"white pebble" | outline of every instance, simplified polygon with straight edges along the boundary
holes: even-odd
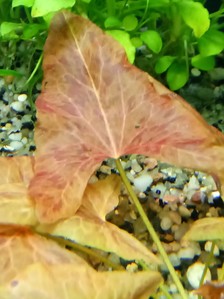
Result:
[[[10,142],[9,146],[13,148],[14,150],[18,150],[22,148],[23,147],[23,143],[19,141],[14,141]]]
[[[18,112],[22,112],[24,110],[23,103],[18,101],[15,101],[11,103],[10,106],[12,109]]]
[[[151,176],[147,174],[143,174],[145,175],[142,175],[133,179],[135,180],[133,181],[134,185],[139,192],[143,192],[152,184],[153,180]]]
[[[136,173],[140,172],[142,169],[142,168],[139,164],[136,159],[133,159],[132,162],[131,166],[132,168],[135,172]]]
[[[168,217],[164,217],[161,219],[160,226],[162,229],[163,230],[165,231],[170,229],[173,223],[171,219]]]
[[[185,218],[189,218],[191,216],[191,212],[187,209],[188,208],[182,205],[180,205],[178,209],[181,216]]]
[[[12,133],[9,135],[9,139],[15,141],[20,141],[22,138],[22,133],[20,132],[16,133]]]
[[[181,262],[180,259],[176,253],[172,253],[170,254],[169,255],[169,259],[173,266],[176,267],[180,266]]]
[[[23,137],[21,141],[24,145],[27,144],[28,140],[27,137]]]
[[[20,94],[18,97],[18,101],[20,102],[24,102],[27,98],[27,95],[25,94]]]
[[[212,243],[211,241],[207,241],[205,244],[204,248],[206,252],[210,252],[211,251]],[[215,245],[214,248],[213,253],[215,256],[219,256],[219,249],[217,245]]]
[[[198,190],[200,188],[200,184],[199,184],[198,180],[195,175],[192,175],[190,178],[188,185],[188,189],[194,190]]]
[[[190,248],[181,248],[178,253],[178,257],[181,259],[185,259],[192,260],[194,258],[195,254],[195,252],[193,248],[189,247]]]
[[[195,289],[199,288],[200,284],[201,277],[202,277],[205,266],[205,265],[200,262],[196,262],[188,268],[186,275],[189,282],[191,286]],[[211,280],[211,273],[209,269],[207,269],[204,281],[204,283],[207,281]]]

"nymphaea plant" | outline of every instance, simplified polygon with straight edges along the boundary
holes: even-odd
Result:
[[[147,299],[157,288],[162,281],[161,273],[152,270],[130,273],[125,271],[99,272],[92,268],[81,257],[42,235],[59,236],[77,243],[114,253],[127,260],[143,260],[154,269],[160,260],[131,235],[106,221],[104,216],[117,205],[120,182],[118,176],[109,176],[106,180],[88,185],[89,178],[104,160],[110,157],[118,160],[120,156],[135,153],[141,154],[181,166],[206,171],[219,179],[220,187],[224,192],[224,138],[222,134],[207,124],[195,110],[177,95],[171,92],[150,76],[129,63],[121,45],[88,20],[63,10],[56,14],[52,21],[45,47],[43,64],[44,78],[41,93],[36,102],[38,120],[35,130],[35,139],[37,150],[34,157],[23,157],[1,158],[0,168],[2,173],[0,185],[0,268],[1,272],[0,285],[0,298],[25,298],[69,298],[102,298]]]

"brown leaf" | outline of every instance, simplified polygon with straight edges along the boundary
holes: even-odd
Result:
[[[209,281],[211,282],[206,282],[206,283],[196,290],[195,289],[194,294],[196,294],[200,295],[205,299],[223,299],[224,297],[224,282]]]
[[[0,168],[1,175],[0,186],[0,223],[5,223],[29,225],[34,225],[37,221],[35,214],[34,208],[34,204],[30,198],[28,192],[28,186],[33,175],[33,167],[34,161],[33,157],[23,156],[25,157],[1,157]]]
[[[157,288],[162,281],[161,275],[157,272],[150,272],[128,273],[124,271],[104,272],[98,273],[88,265],[85,261],[75,254],[64,249],[55,243],[44,238],[34,234],[26,228],[15,226],[6,226],[0,225],[0,298],[15,299],[34,299],[75,299],[73,298],[82,299],[90,298],[95,299],[99,298],[112,299],[147,299]]]
[[[223,185],[224,179],[224,138],[222,134],[207,124],[197,112],[177,95],[167,89],[147,74],[128,63],[124,50],[119,44],[95,25],[86,19],[68,12],[60,12],[54,17],[44,51],[44,60],[43,65],[44,73],[43,90],[37,101],[37,112],[38,122],[35,132],[35,139],[37,146],[35,170],[35,176],[30,186],[30,193],[35,200],[40,222],[52,222],[74,215],[81,204],[82,197],[89,178],[102,161],[109,157],[117,158],[122,155],[136,153],[141,154],[184,167],[193,168],[205,171],[218,176]]]
[[[118,195],[120,192],[120,180],[118,176],[112,175],[106,179],[93,184],[88,185],[85,191],[82,204],[75,216],[65,220],[60,221],[55,224],[49,225],[41,225],[37,230],[54,235],[65,237],[78,243],[100,249],[108,252],[112,252],[125,259],[129,260],[142,259],[151,264],[160,263],[160,260],[153,254],[140,242],[130,234],[105,220],[105,215],[118,205]]]

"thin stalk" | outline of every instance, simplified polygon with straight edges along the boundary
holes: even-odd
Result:
[[[160,254],[163,259],[178,290],[182,297],[182,299],[188,299],[188,297],[180,280],[173,266],[170,261],[168,256],[157,234],[149,220],[136,195],[129,181],[121,164],[120,159],[116,159],[116,165],[121,177],[124,184],[127,190],[137,209],[148,231],[157,247]]]
[[[215,245],[216,244],[215,241],[212,241],[212,244],[211,249],[209,253],[209,255],[206,261],[202,276],[200,280],[200,287],[203,284],[206,276],[206,274],[212,259],[213,258]]]
[[[30,81],[31,81],[38,69],[42,61],[43,55],[43,53],[42,53],[39,58],[35,67],[33,71],[25,83],[24,86],[28,85]]]
[[[102,256],[90,248],[85,247],[70,240],[62,238],[62,237],[55,236],[48,234],[37,232],[40,236],[41,235],[46,238],[51,239],[55,241],[64,247],[67,246],[71,247],[74,251],[78,251],[86,254],[89,256],[95,257],[96,258],[107,265],[115,270],[126,270],[120,265],[118,265],[112,262],[108,259],[107,258]]]

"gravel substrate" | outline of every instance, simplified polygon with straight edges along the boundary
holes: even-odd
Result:
[[[212,177],[199,171],[177,168],[165,163],[161,163],[151,158],[138,155],[122,156],[122,164],[131,183],[150,220],[160,237],[173,265],[184,279],[186,288],[191,289],[198,287],[203,268],[211,247],[211,242],[200,243],[181,241],[184,234],[195,220],[206,217],[224,216],[224,208],[222,200]],[[29,97],[26,91],[20,93],[16,92],[14,79],[0,78],[0,150],[2,156],[31,155],[35,154],[35,145],[33,139],[33,131],[36,118],[31,103],[36,96]],[[135,208],[124,189],[122,188],[118,207],[107,216],[107,220],[119,226],[135,236],[157,255],[157,250]],[[212,109],[207,105],[201,108],[201,112],[209,123],[224,131],[224,106],[219,97],[216,103],[212,105]],[[222,266],[224,248],[222,244],[215,247],[214,256],[207,278],[217,279],[217,268]],[[92,183],[112,173],[116,172],[115,163],[112,159],[107,159],[91,179]],[[162,270],[167,278],[167,284],[170,292],[174,298],[178,298],[177,290],[170,278],[167,269],[163,265]],[[131,268],[136,266],[134,262],[127,267]],[[40,90],[40,84],[37,84],[36,90]]]

